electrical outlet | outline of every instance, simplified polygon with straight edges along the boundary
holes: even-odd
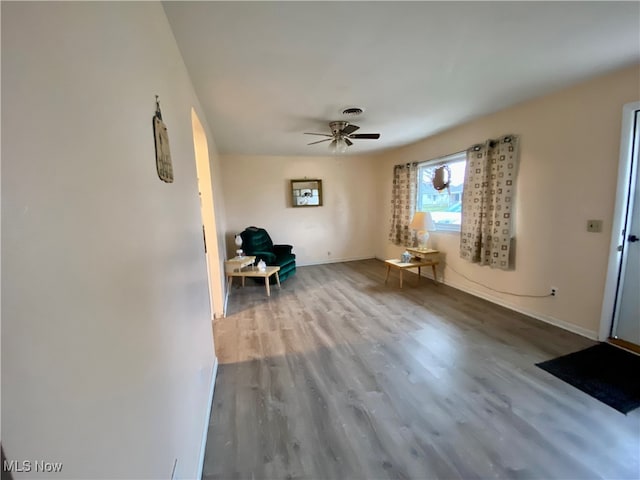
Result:
[[[551,287],[551,296],[557,296],[557,288],[555,287]]]
[[[587,223],[587,231],[589,232],[598,233],[602,232],[602,220],[588,220]]]

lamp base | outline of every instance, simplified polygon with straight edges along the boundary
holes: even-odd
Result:
[[[419,231],[417,235],[418,243],[418,248],[422,250],[424,250],[428,249],[428,240],[430,236],[429,232],[427,231]]]

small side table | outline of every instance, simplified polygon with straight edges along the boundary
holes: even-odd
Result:
[[[230,288],[233,275],[231,274],[241,272],[243,268],[253,264],[256,258],[255,256],[245,256],[239,257],[237,256],[225,261],[225,272]],[[242,278],[242,285],[244,288],[244,275]]]
[[[240,277],[242,282],[242,287],[244,287],[246,277],[250,277],[257,278],[261,277],[265,279],[265,283],[267,296],[270,296],[270,288],[269,279],[272,275],[276,275],[276,281],[279,289],[281,288],[278,273],[281,267],[277,266],[268,266],[264,271],[260,271],[257,267],[251,267],[257,257],[254,256],[246,256],[242,257],[235,257],[225,262],[225,274],[227,278],[227,297],[231,288],[233,279],[235,277]]]
[[[403,285],[403,271],[412,268],[418,268],[418,282],[420,281],[421,273],[421,267],[431,266],[433,274],[434,283],[437,283],[437,272],[436,268],[439,263],[437,255],[440,251],[431,249],[423,249],[407,248],[406,250],[416,257],[409,262],[403,262],[398,259],[393,259],[385,260],[385,264],[387,265],[387,272],[385,280],[385,285],[388,281],[391,268],[398,269],[400,278],[400,289]]]
[[[421,259],[432,259],[440,253],[439,250],[424,248],[425,249],[409,247],[405,249],[414,256]]]
[[[265,284],[267,296],[270,296],[270,285],[269,278],[273,275],[275,275],[277,285],[279,290],[281,287],[279,277],[280,266],[267,266],[264,271],[261,271],[255,267],[249,267],[248,269],[244,269],[238,272],[228,273],[229,281],[230,283],[233,277],[242,277],[242,286],[244,286],[244,277],[260,278],[261,277],[265,279]]]

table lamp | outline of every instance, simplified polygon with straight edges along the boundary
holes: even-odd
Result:
[[[243,244],[243,240],[241,236],[241,234],[236,234],[234,239],[235,243],[238,248],[236,251],[236,255],[239,257],[243,257],[244,252],[241,248]]]
[[[418,249],[427,249],[427,244],[429,236],[429,231],[433,231],[437,229],[432,219],[430,212],[415,212],[415,213],[409,227],[410,228],[417,231],[418,243]]]

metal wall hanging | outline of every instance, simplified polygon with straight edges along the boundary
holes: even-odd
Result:
[[[435,190],[440,191],[448,188],[450,184],[451,174],[450,169],[448,165],[441,165],[434,170],[432,181],[432,184]]]
[[[167,128],[163,121],[157,94],[156,97],[156,110],[153,119],[154,139],[155,143],[156,161],[156,166],[158,175],[161,180],[168,183],[172,183],[174,179]]]

